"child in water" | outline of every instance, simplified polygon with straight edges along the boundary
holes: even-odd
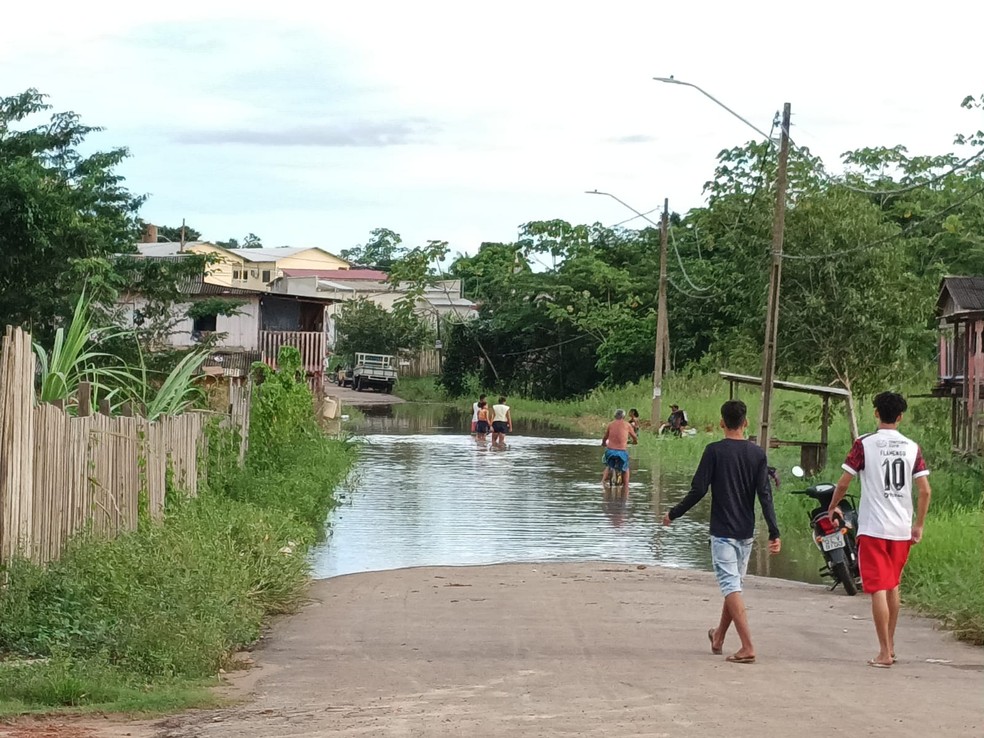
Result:
[[[478,419],[476,425],[476,431],[477,440],[483,444],[486,440],[486,436],[490,429],[490,421],[488,405],[485,401],[478,402]]]

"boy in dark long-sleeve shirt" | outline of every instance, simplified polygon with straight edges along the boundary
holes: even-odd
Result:
[[[758,496],[769,531],[769,553],[779,553],[781,546],[780,535],[773,506],[766,454],[763,450],[744,439],[744,431],[747,426],[747,408],[742,401],[725,402],[721,410],[725,438],[706,447],[687,496],[664,516],[663,525],[669,525],[684,514],[705,496],[709,486],[712,494],[710,528],[712,559],[715,573],[725,599],[720,622],[717,628],[708,631],[712,653],[721,654],[726,632],[733,621],[741,641],[741,648],[726,660],[737,663],[754,663],[755,655],[742,596],[742,580],[746,572],[754,533],[754,502]]]

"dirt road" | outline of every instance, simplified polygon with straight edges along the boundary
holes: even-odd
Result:
[[[312,605],[278,625],[266,645],[254,655],[261,667],[251,675],[254,698],[237,708],[171,718],[158,728],[159,737],[304,736],[750,736],[978,736],[984,735],[984,650],[961,645],[923,619],[903,615],[898,631],[898,665],[885,671],[864,665],[875,650],[867,598],[828,593],[822,587],[753,577],[746,592],[760,662],[754,665],[732,665],[709,653],[706,631],[716,621],[721,601],[711,574],[598,563],[415,569],[354,575],[315,583]],[[724,652],[738,646],[732,635]]]

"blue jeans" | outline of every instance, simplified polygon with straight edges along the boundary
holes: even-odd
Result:
[[[753,539],[741,539],[725,538],[710,536],[710,542],[712,563],[722,594],[726,597],[730,594],[742,591],[742,582],[747,570]]]

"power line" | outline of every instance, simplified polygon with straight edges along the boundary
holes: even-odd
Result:
[[[518,352],[513,352],[500,354],[501,357],[518,356],[544,351],[588,338],[591,334],[585,333],[579,336],[546,346],[540,347]]]
[[[641,217],[644,217],[659,210],[661,206],[657,206],[641,214],[638,214],[619,222],[607,227],[607,228],[612,229],[619,227],[627,223],[637,219]]]
[[[677,285],[668,276],[667,280],[670,285],[676,290],[687,297],[704,300],[714,299],[717,295],[702,295],[694,294],[683,289]]]
[[[675,242],[675,238],[673,234],[673,230],[671,227],[669,230],[671,244],[672,244],[676,257],[682,273],[685,279],[692,289],[698,292],[705,292],[710,290],[710,287],[698,287],[691,279],[687,273],[685,268],[679,251]]]
[[[984,192],[984,185],[963,198],[941,210],[926,217],[916,223],[912,223],[898,232],[861,246],[835,252],[807,255],[799,255],[783,254],[782,259],[809,260],[827,259],[833,257],[855,253],[884,244],[892,240],[903,236],[927,223],[932,222]]]
[[[957,163],[946,171],[928,180],[901,187],[881,190],[861,188],[850,185],[841,179],[836,178],[827,172],[821,161],[818,166],[818,170],[822,174],[829,184],[860,194],[872,196],[893,196],[930,186],[959,171],[984,155],[984,148],[969,157]],[[801,146],[796,148],[801,151]]]

